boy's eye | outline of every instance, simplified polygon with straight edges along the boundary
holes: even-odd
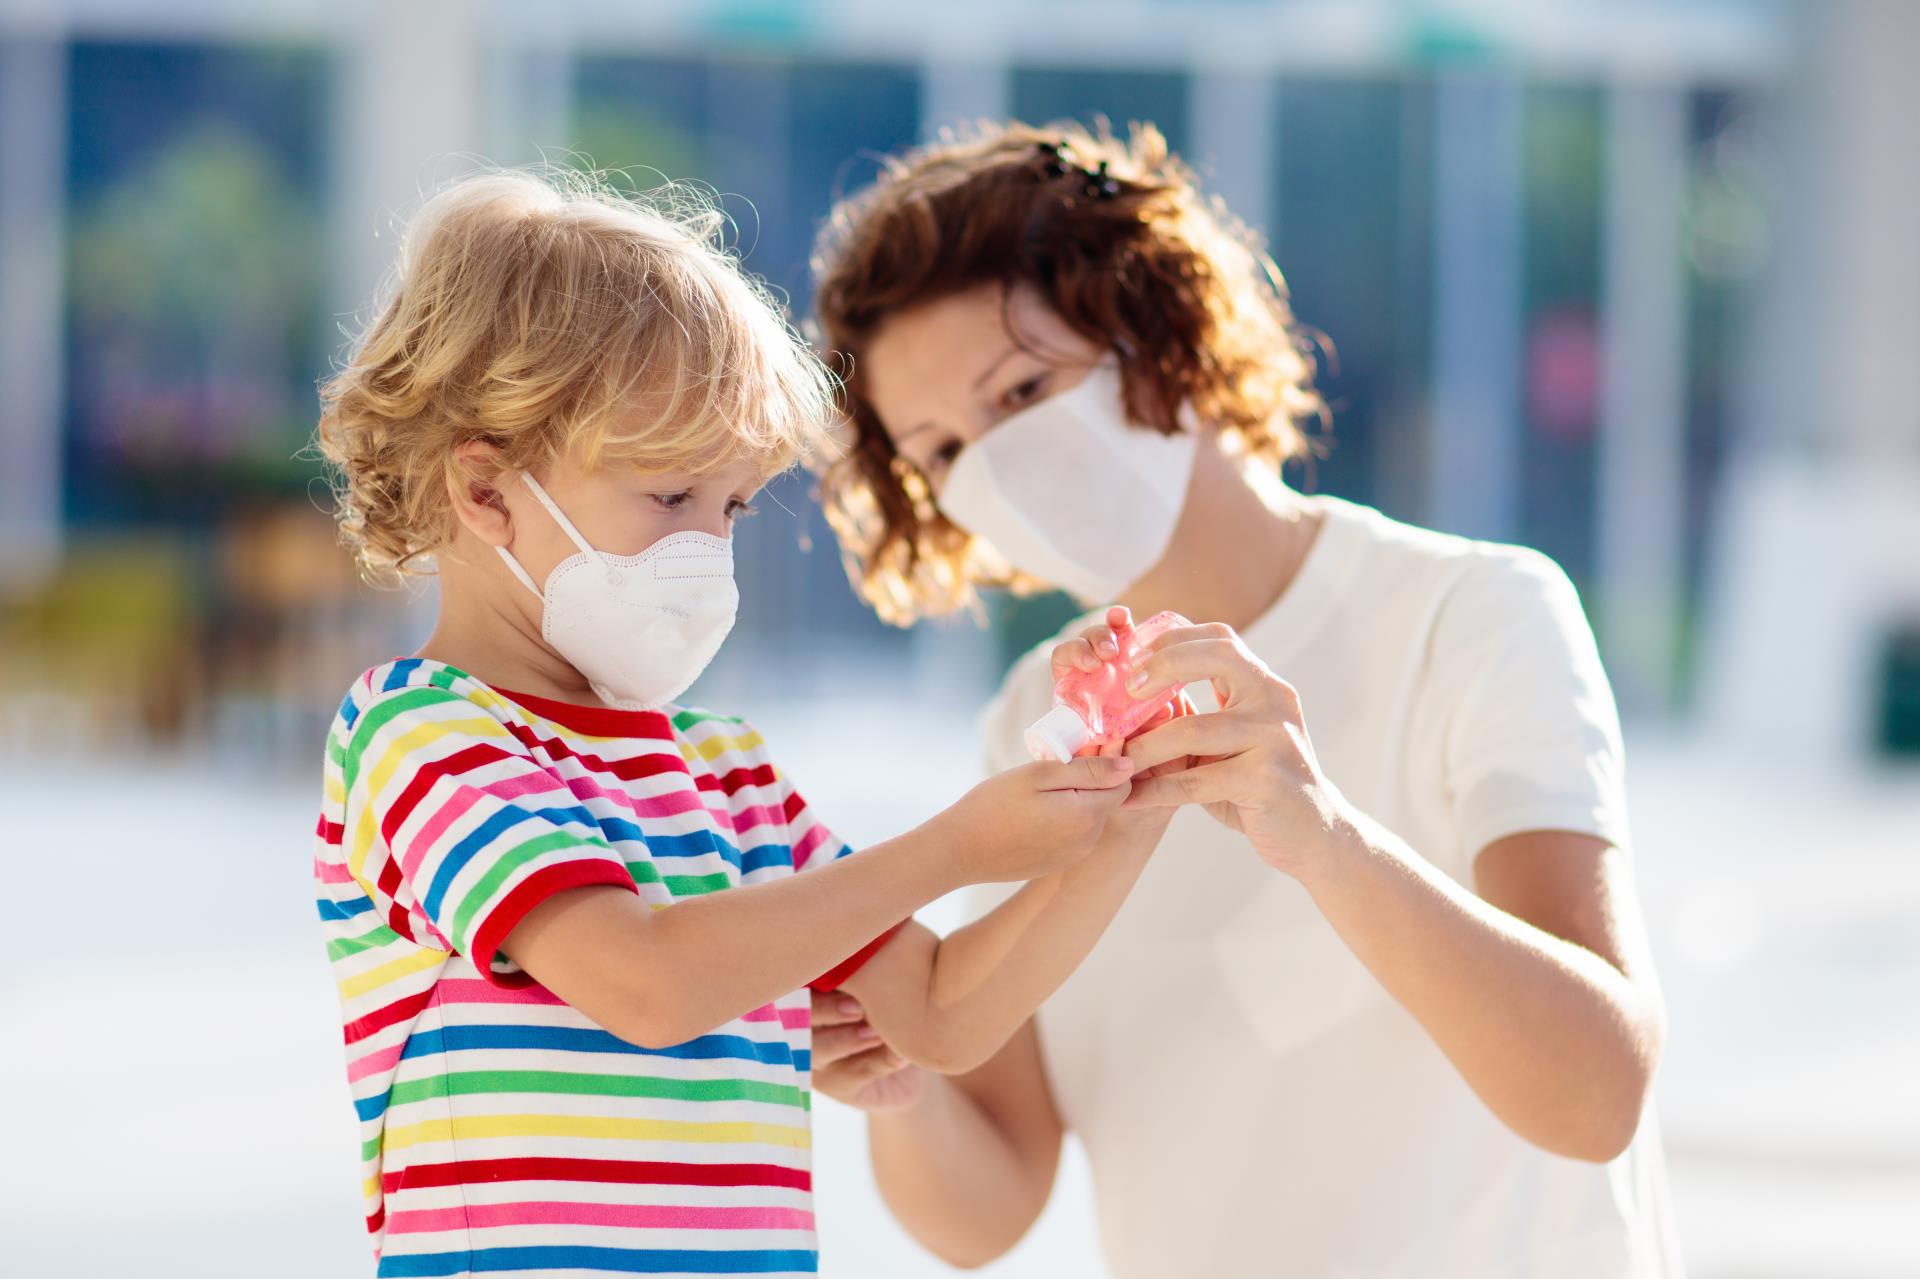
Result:
[[[758,513],[758,508],[746,502],[735,499],[730,501],[727,510],[727,518],[732,519],[737,519],[750,517]]]
[[[651,495],[653,499],[663,510],[670,511],[678,510],[692,496],[690,490],[676,493],[657,493]]]

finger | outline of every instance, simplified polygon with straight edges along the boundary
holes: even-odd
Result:
[[[1101,660],[1096,653],[1093,642],[1086,635],[1062,642],[1054,648],[1052,656],[1052,668],[1056,679],[1071,670],[1094,672],[1100,668]]]
[[[849,1024],[864,1020],[864,1011],[858,1000],[844,992],[832,991],[813,991],[812,996],[811,1022],[816,1027]]]
[[[1073,843],[1083,837],[1088,841],[1086,847],[1090,849],[1094,840],[1112,817],[1123,808],[1130,791],[1126,784],[1118,787],[1101,790],[1080,790],[1052,792],[1053,801],[1064,806],[1065,811],[1055,814],[1062,836]]]
[[[1235,798],[1239,789],[1239,771],[1230,760],[1198,766],[1134,782],[1123,808],[1129,809],[1215,802]]]
[[[1035,789],[1041,791],[1082,790],[1103,790],[1125,786],[1135,770],[1134,762],[1125,755],[1091,755],[1064,762],[1043,761],[1021,766],[1030,770]]]
[[[1238,636],[1234,628],[1224,623],[1214,622],[1170,628],[1158,634],[1148,646],[1150,651],[1157,652],[1173,646],[1203,640],[1236,640]]]
[[[1056,645],[1052,655],[1052,666],[1056,679],[1067,671],[1077,669],[1091,673],[1098,670],[1101,664],[1119,658],[1121,636],[1132,627],[1130,610],[1123,606],[1113,606],[1107,610],[1104,623],[1087,627],[1076,637]]]
[[[1099,790],[1083,790],[1066,793],[1076,803],[1090,810],[1089,815],[1103,820],[1121,807],[1130,792],[1128,784],[1117,787]]]
[[[1195,765],[1195,756],[1182,756],[1136,773],[1136,787],[1140,781],[1170,774]]]
[[[1130,792],[1129,785],[1123,785],[1105,789],[1081,789],[1047,792],[1050,802],[1060,807],[1049,816],[1071,837],[1075,823],[1084,823],[1088,835],[1097,834],[1109,819],[1122,808]]]
[[[1113,606],[1106,611],[1103,624],[1087,628],[1082,634],[1093,646],[1098,657],[1105,661],[1111,661],[1118,658],[1123,637],[1133,628],[1130,611],[1125,606]]]
[[[1232,756],[1258,744],[1270,730],[1242,715],[1230,711],[1210,715],[1193,715],[1170,720],[1126,742],[1126,753],[1141,771],[1182,756]]]
[[[869,1049],[836,1063],[833,1069],[833,1085],[851,1090],[855,1090],[874,1080],[896,1073],[908,1063],[883,1046]]]
[[[1228,638],[1196,637],[1185,641],[1157,648],[1145,662],[1139,665],[1128,682],[1128,692],[1138,700],[1153,697],[1176,685],[1209,680],[1223,693],[1222,706],[1227,705],[1249,688],[1257,672],[1237,640]]]
[[[863,1021],[852,1025],[833,1026],[815,1029],[812,1039],[813,1060],[816,1066],[830,1063],[873,1048],[878,1044],[878,1035],[871,1025]]]
[[[1117,659],[1119,652],[1118,632],[1105,624],[1085,628],[1074,640],[1063,642],[1062,649],[1068,645],[1083,645],[1093,658],[1094,666],[1086,669],[1097,669],[1099,664]]]

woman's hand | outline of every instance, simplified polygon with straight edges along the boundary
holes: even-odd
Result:
[[[1119,634],[1132,626],[1130,611],[1123,606],[1113,606],[1107,610],[1104,622],[1083,629],[1080,634],[1056,645],[1051,654],[1051,674],[1055,683],[1073,671],[1096,673],[1105,662],[1115,660],[1119,654]],[[1083,748],[1082,753],[1093,754],[1093,749]]]
[[[1129,688],[1136,697],[1147,698],[1174,684],[1210,680],[1221,706],[1218,714],[1180,716],[1129,741],[1124,752],[1140,765],[1127,809],[1202,803],[1215,818],[1246,835],[1264,861],[1288,873],[1299,874],[1334,849],[1337,836],[1352,829],[1345,800],[1320,769],[1309,740],[1296,691],[1250,652],[1230,626],[1214,623],[1171,630],[1154,641],[1152,655],[1136,674]],[[1170,764],[1178,771],[1159,771]]]
[[[814,1089],[843,1103],[871,1113],[904,1110],[916,1104],[926,1092],[927,1079],[923,1070],[904,1061],[880,1040],[857,1000],[842,992],[813,991],[812,996],[812,1067]]]

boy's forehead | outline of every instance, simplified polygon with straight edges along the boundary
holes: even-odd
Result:
[[[631,471],[652,483],[660,483],[687,488],[725,489],[733,492],[748,493],[759,489],[773,477],[764,460],[743,456],[730,456],[708,460],[702,464],[681,468],[665,469],[634,464]]]

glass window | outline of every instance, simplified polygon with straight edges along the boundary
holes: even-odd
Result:
[[[1523,127],[1523,235],[1520,372],[1522,381],[1521,408],[1519,540],[1553,557],[1584,591],[1591,587],[1595,564],[1597,459],[1594,442],[1599,410],[1600,354],[1599,324],[1604,203],[1605,102],[1599,89],[1579,86],[1532,87],[1526,92]]]
[[[1689,188],[1685,195],[1684,247],[1687,296],[1684,525],[1688,611],[1682,635],[1682,671],[1689,671],[1706,568],[1705,558],[1726,458],[1737,442],[1733,437],[1745,324],[1756,311],[1756,282],[1768,264],[1770,230],[1767,205],[1770,151],[1780,140],[1766,135],[1763,91],[1700,90],[1691,96]]]
[[[1019,119],[1035,125],[1068,118],[1089,124],[1095,115],[1105,115],[1123,137],[1129,121],[1150,122],[1157,126],[1177,152],[1187,146],[1188,78],[1185,73],[1103,68],[1050,68],[1029,66],[1015,69],[1012,79],[1012,113]]]
[[[1431,201],[1424,83],[1302,77],[1283,81],[1276,96],[1278,152],[1273,170],[1275,223],[1271,249],[1288,284],[1297,320],[1326,337],[1331,354],[1323,360],[1318,383],[1333,413],[1324,453],[1291,477],[1309,489],[1381,506],[1404,518],[1419,517],[1424,451],[1421,422],[1427,352]]]
[[[68,262],[68,382],[65,460],[67,517],[78,524],[159,521],[202,524],[247,493],[300,491],[316,471],[295,457],[313,428],[315,386],[335,334],[324,322],[319,283],[324,244],[322,163],[326,65],[310,50],[82,42],[71,48]]]

